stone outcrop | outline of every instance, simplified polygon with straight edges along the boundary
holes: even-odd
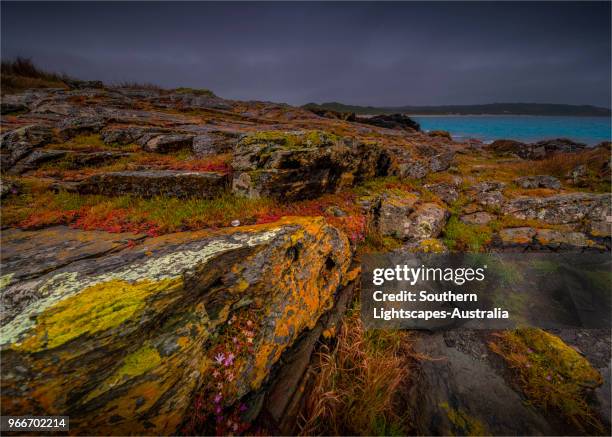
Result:
[[[0,137],[1,162],[3,169],[9,168],[26,156],[35,149],[43,146],[51,141],[53,137],[52,130],[48,127],[40,125],[29,125],[12,130],[2,134]]]
[[[48,245],[46,268],[24,274],[18,273],[31,264],[24,254],[2,270],[3,313],[9,315],[2,325],[2,409],[4,414],[69,415],[71,432],[83,434],[176,434],[197,393],[199,413],[214,422],[215,407],[222,410],[262,386],[278,359],[305,331],[314,328],[319,318],[333,306],[337,290],[343,285],[351,257],[348,239],[318,218],[286,219],[274,224],[220,231],[183,233],[148,239],[133,247],[99,256],[99,252],[74,251],[75,260],[55,260],[61,253]],[[22,251],[18,239],[13,239],[12,254]],[[31,233],[26,243],[31,250],[38,238]]]
[[[610,229],[612,225],[611,198],[610,194],[572,193],[545,197],[518,197],[507,202],[502,209],[503,213],[522,219],[537,219],[552,224],[571,224],[580,225],[584,222],[588,222],[589,232],[595,236],[610,237]]]
[[[540,250],[550,250],[554,251],[561,250],[591,249],[598,250],[606,250],[606,247],[588,238],[584,233],[561,231],[554,229],[541,229],[529,227],[503,228],[499,233],[494,245],[498,247],[505,248],[533,249]]]
[[[585,149],[587,145],[563,138],[547,140],[535,143],[527,144],[517,141],[504,139],[494,141],[485,148],[499,154],[511,154],[516,155],[524,159],[542,159],[556,153],[564,153],[577,152]]]
[[[103,129],[106,123],[105,118],[100,116],[81,116],[79,117],[74,117],[63,120],[59,125],[59,133],[62,138],[68,139],[79,134],[96,133]]]
[[[163,196],[183,198],[195,197],[200,198],[212,198],[224,192],[228,185],[228,176],[222,173],[161,170],[152,170],[150,171],[127,171],[96,174],[80,182],[76,187],[76,191],[83,194],[125,195],[129,194],[149,198],[157,196]]]
[[[262,197],[267,196],[289,200],[317,197],[326,192],[335,192],[343,188],[347,188],[364,179],[387,174],[390,163],[389,157],[383,149],[374,144],[366,144],[319,131],[303,131],[289,132],[267,131],[247,136],[237,144],[232,165],[234,172],[232,188],[235,193],[251,197]]]

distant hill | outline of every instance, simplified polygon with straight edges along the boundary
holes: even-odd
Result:
[[[307,108],[314,108],[344,112],[353,112],[357,114],[380,114],[403,113],[418,115],[532,115],[575,116],[611,116],[611,109],[587,105],[546,104],[538,103],[498,103],[474,105],[415,106],[383,107],[348,105],[336,102],[328,102],[323,104],[309,103],[303,106]]]

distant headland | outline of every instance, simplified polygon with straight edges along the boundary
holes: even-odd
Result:
[[[612,116],[612,109],[587,105],[552,104],[542,103],[498,103],[471,105],[412,106],[381,107],[350,105],[337,102],[309,103],[303,106],[309,109],[319,109],[360,114],[381,114],[404,113],[416,115],[537,115],[560,116]]]

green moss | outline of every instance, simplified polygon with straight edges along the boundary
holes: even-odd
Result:
[[[483,249],[483,247],[491,241],[493,234],[491,228],[485,225],[472,225],[461,222],[457,216],[453,215],[448,221],[443,232],[443,242],[452,250],[460,250],[477,252]]]
[[[319,147],[325,145],[331,145],[340,141],[340,137],[331,133],[315,130],[303,132],[274,131],[262,131],[254,133],[242,140],[243,144],[247,145],[263,143],[272,143],[283,147],[292,149],[308,147]]]
[[[582,356],[558,337],[536,328],[522,328],[497,334],[494,341],[489,344],[490,349],[500,355],[514,372],[517,383],[530,401],[543,409],[553,409],[560,413],[567,421],[583,431],[603,431],[601,424],[589,406],[586,389],[598,387],[604,381],[598,371]]]

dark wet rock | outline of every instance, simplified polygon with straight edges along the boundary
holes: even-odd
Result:
[[[415,351],[430,359],[420,361],[420,366],[414,369],[413,378],[414,383],[409,394],[409,406],[406,411],[418,435],[556,435],[556,431],[548,422],[539,411],[527,404],[522,396],[509,385],[487,358],[486,339],[479,338],[480,332],[468,337],[466,332],[462,330],[460,339],[448,337],[448,333],[420,333],[415,345]]]
[[[12,282],[3,291],[6,319],[1,330],[3,413],[13,415],[50,415],[59,410],[70,416],[71,432],[95,434],[141,434],[174,435],[192,407],[196,393],[205,399],[199,412],[207,423],[214,421],[214,397],[219,391],[217,384],[223,382],[223,399],[218,402],[223,409],[266,385],[270,371],[288,349],[306,333],[315,328],[319,320],[335,303],[351,261],[350,244],[346,237],[321,219],[299,218],[256,227],[237,228],[218,233],[194,232],[175,234],[149,239],[135,246],[92,259],[77,260],[31,279]],[[239,335],[250,335],[252,346],[251,353],[235,344],[226,328],[233,323],[245,328]],[[13,301],[17,293],[30,299]],[[48,390],[51,385],[62,390]]]
[[[380,115],[369,117],[357,117],[356,121],[361,123],[368,124],[389,129],[398,129],[412,131],[420,131],[420,125],[409,117],[400,113],[395,114],[385,115]]]
[[[366,144],[318,131],[304,131],[288,132],[268,131],[254,134],[246,137],[237,144],[232,165],[234,171],[233,192],[250,197],[261,197],[268,196],[290,200],[316,197],[326,192],[334,192],[353,185],[364,179],[387,174],[390,163],[390,159],[385,150],[373,144]]]
[[[0,137],[0,144],[2,155],[2,165],[3,169],[9,168],[27,155],[33,150],[43,146],[51,141],[53,137],[53,133],[50,127],[38,125],[29,125],[4,133]]]
[[[87,134],[96,133],[103,129],[106,123],[105,118],[98,116],[85,116],[79,117],[68,118],[61,122],[58,127],[60,136],[66,139],[82,134]]]
[[[144,150],[149,152],[166,153],[174,152],[183,149],[191,149],[192,147],[194,135],[186,134],[171,134],[167,135],[163,135],[155,136],[146,142],[143,146]]]
[[[559,180],[553,176],[545,175],[539,175],[535,176],[529,176],[517,178],[514,182],[520,187],[525,189],[546,188],[553,189],[557,190],[561,188],[561,184]]]
[[[464,223],[468,224],[481,225],[485,225],[496,218],[494,215],[486,212],[476,212],[471,214],[467,214],[460,217],[460,220]]]
[[[78,184],[77,191],[82,194],[124,195],[128,194],[148,198],[158,196],[163,196],[183,198],[213,198],[226,190],[228,183],[228,176],[220,173],[161,170],[152,170],[150,171],[131,171],[104,173],[91,176]]]

